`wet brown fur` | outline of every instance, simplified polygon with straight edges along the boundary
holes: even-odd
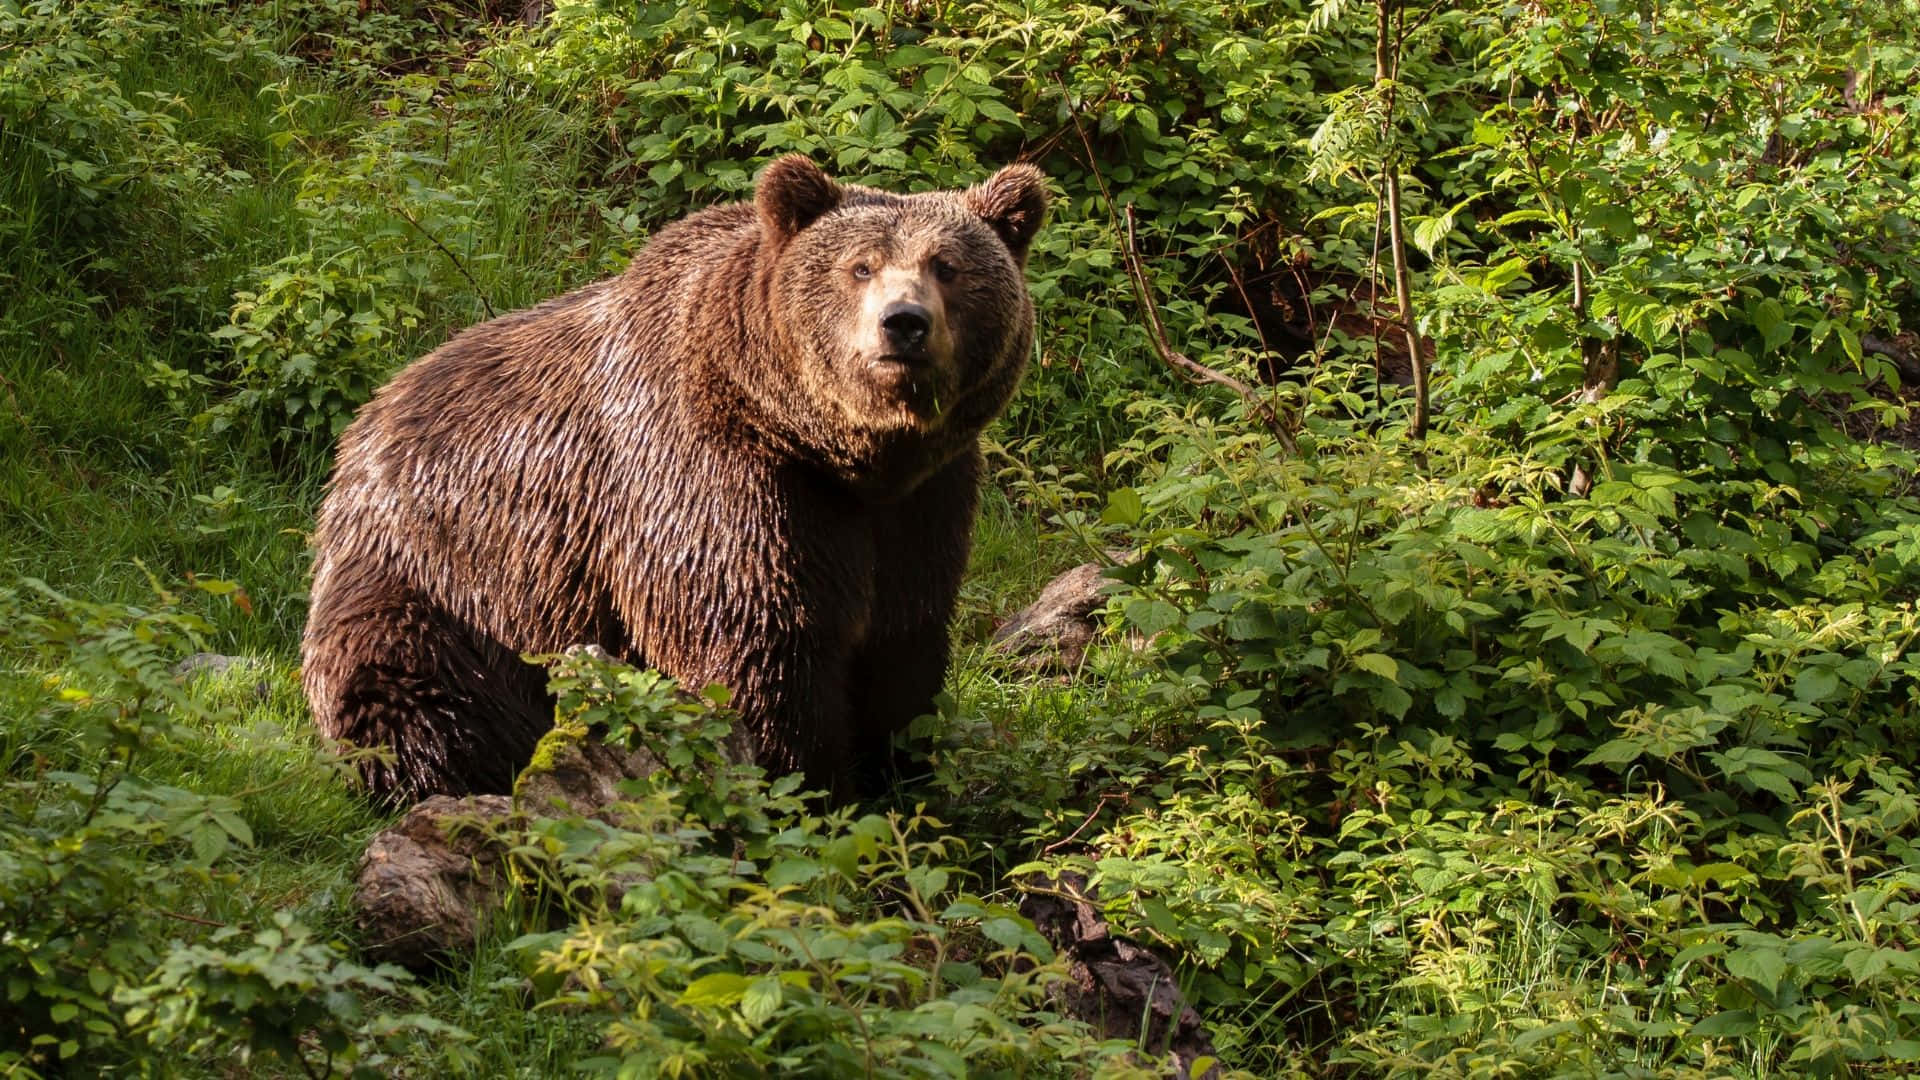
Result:
[[[470,329],[404,370],[368,404],[342,438],[330,491],[321,512],[303,680],[321,732],[354,744],[389,747],[396,757],[365,772],[380,798],[507,791],[552,719],[542,671],[518,657],[588,643],[695,685],[726,684],[767,768],[806,771],[812,782],[845,791],[883,755],[891,735],[928,706],[945,673],[948,622],[967,553],[980,470],[977,436],[1015,391],[1031,346],[1032,314],[1023,278],[1025,252],[1046,206],[1041,177],[1015,165],[973,190],[900,196],[834,182],[802,158],[769,165],[751,202],[713,208],[661,230],[623,275]],[[855,346],[872,338],[855,264],[882,266],[897,287],[923,290],[942,317],[933,360],[908,374],[873,362]],[[914,275],[949,269],[952,281]]]

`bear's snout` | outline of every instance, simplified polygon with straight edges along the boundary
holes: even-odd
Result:
[[[928,334],[932,325],[931,312],[921,304],[906,301],[895,301],[884,308],[881,314],[881,324],[889,355],[909,360],[925,360]]]

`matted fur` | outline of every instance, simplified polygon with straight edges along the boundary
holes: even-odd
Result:
[[[1015,392],[1031,346],[1033,316],[1023,277],[1025,253],[1047,205],[1042,177],[1029,166],[1010,166],[978,188],[902,196],[836,183],[802,157],[769,165],[751,203],[714,207],[661,230],[621,276],[466,330],[382,387],[345,433],[315,536],[317,555],[304,651],[304,685],[322,733],[356,744],[391,748],[395,761],[366,769],[369,786],[384,799],[507,791],[552,719],[543,672],[518,657],[585,643],[692,685],[728,685],[765,766],[844,791],[938,690],[947,660],[948,622],[967,554],[980,474],[978,434]],[[924,354],[900,361],[873,320],[900,296],[919,304],[932,321]]]

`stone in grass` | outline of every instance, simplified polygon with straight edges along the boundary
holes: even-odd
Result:
[[[1033,603],[1006,618],[995,631],[992,639],[995,650],[1023,658],[1023,664],[1036,669],[1075,671],[1081,666],[1087,649],[1099,630],[1096,614],[1105,604],[1105,588],[1110,582],[1099,563],[1086,563],[1068,570],[1046,585]]]
[[[455,798],[439,794],[416,804],[394,825],[372,837],[357,873],[351,903],[367,957],[418,971],[471,950],[486,928],[507,886],[499,827],[512,813],[512,799],[497,794]]]
[[[261,666],[260,661],[250,657],[204,652],[196,652],[179,661],[172,669],[174,675],[182,677],[202,675],[222,675],[236,669],[245,671],[257,669]]]
[[[472,952],[513,885],[505,857],[513,837],[530,817],[571,813],[599,817],[620,797],[619,782],[648,775],[656,766],[650,755],[607,747],[583,725],[562,722],[536,746],[534,758],[517,783],[515,795],[432,796],[411,808],[397,823],[372,838],[361,861],[351,902],[367,957],[418,971]]]
[[[176,679],[190,680],[200,677],[218,678],[234,672],[265,675],[266,667],[260,660],[251,657],[204,652],[196,652],[176,663],[171,670]],[[271,695],[271,683],[263,678],[256,680],[251,688],[253,697],[258,701],[266,701]]]
[[[1218,1077],[1214,1045],[1201,1017],[1183,998],[1171,967],[1155,953],[1114,932],[1096,907],[1085,877],[1066,871],[1057,878],[1030,885],[1019,910],[1066,959],[1069,978],[1055,986],[1055,998],[1066,1013],[1086,1023],[1103,1036],[1133,1043],[1151,1054],[1170,1057],[1179,1077]]]

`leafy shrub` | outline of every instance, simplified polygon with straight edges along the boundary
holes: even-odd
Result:
[[[0,278],[46,306],[0,327],[22,356],[0,385],[0,416],[41,421],[14,383],[136,355],[209,448],[255,432],[286,446],[320,446],[385,373],[465,325],[613,270],[650,228],[746,190],[759,160],[798,150],[866,182],[905,188],[966,183],[1014,156],[1038,160],[1060,195],[1029,270],[1043,322],[1033,373],[993,455],[1016,508],[1120,563],[1111,650],[1069,685],[1046,684],[965,649],[920,805],[894,816],[823,810],[729,761],[724,712],[628,672],[562,670],[572,726],[627,717],[668,767],[607,821],[542,824],[517,854],[568,922],[513,949],[557,1026],[607,1035],[592,1070],[922,1071],[1127,1068],[1046,1008],[1043,955],[995,892],[1011,870],[1091,871],[1116,925],[1166,950],[1230,1062],[1253,1072],[1745,1075],[1909,1072],[1916,1053],[1913,603],[1920,549],[1906,380],[1915,360],[1915,63],[1906,5],[1394,4],[1391,78],[1370,78],[1376,6],[1333,3],[737,7],[560,2],[537,28],[494,22],[498,5],[350,2],[0,4]],[[294,925],[202,938],[196,894],[227,891],[260,823],[230,800],[167,787],[140,765],[173,761],[199,725],[159,672],[39,681],[92,649],[25,633],[43,653],[9,682],[6,813],[7,1049],[25,1068],[186,1067],[208,1035],[310,1054],[286,1067],[433,1069],[437,1048],[366,1018],[413,1007]],[[1390,165],[1404,183],[1414,322],[1434,368],[1432,432],[1409,445],[1384,277],[1381,184]],[[1171,346],[1250,385],[1281,423],[1252,419],[1239,398],[1169,380],[1141,325],[1116,216],[1128,205]],[[98,356],[39,358],[44,329],[110,317],[130,331]],[[189,721],[117,758],[114,716]],[[211,56],[235,72],[231,111],[187,75]],[[272,980],[346,991],[317,1011],[291,990],[237,1003]],[[518,1012],[519,974],[479,997]],[[117,612],[133,637],[174,632]]]
[[[116,997],[126,1008],[126,1022],[158,1048],[178,1043],[189,1055],[238,1046],[241,1066],[261,1050],[311,1076],[386,1077],[393,1060],[379,1048],[415,1038],[433,1038],[457,1060],[466,1032],[422,1014],[389,1014],[387,1006],[422,997],[402,970],[385,965],[370,970],[346,959],[340,948],[315,941],[311,930],[279,911],[272,926],[253,933],[250,944],[229,945],[244,935],[235,927],[217,929],[203,945],[177,945],[168,952],[148,984],[121,990]]]
[[[172,27],[152,6],[133,0],[91,0],[79,4],[38,0],[0,8],[0,83],[0,132],[29,153],[11,160],[18,165],[37,159],[36,173],[48,183],[56,212],[97,206],[121,189],[153,185],[171,188],[175,196],[188,193],[207,171],[205,152],[181,136],[177,102],[127,91],[119,80],[122,67],[171,37]]]
[[[1139,434],[1109,453],[1108,471],[1138,481],[1072,520],[1136,551],[1117,610],[1166,657],[1165,706],[1215,725],[1162,781],[1155,805],[1113,821],[1076,861],[1106,887],[1115,919],[1183,950],[1209,1006],[1287,1022],[1333,1061],[1391,1070],[1563,1072],[1599,1068],[1676,1072],[1898,1070],[1920,1052],[1913,999],[1882,976],[1887,928],[1871,913],[1912,904],[1913,710],[1913,457],[1898,445],[1856,438],[1905,413],[1894,366],[1861,343],[1897,330],[1913,307],[1913,172],[1891,129],[1861,114],[1833,70],[1862,55],[1889,100],[1911,98],[1911,65],[1880,49],[1876,26],[1829,22],[1821,12],[1784,35],[1745,6],[1709,9],[1698,22],[1649,24],[1548,5],[1485,39],[1503,95],[1481,110],[1413,228],[1434,259],[1420,310],[1441,370],[1442,425],[1419,445],[1401,439],[1404,401],[1338,361],[1271,396],[1296,429],[1297,453],[1283,447],[1237,402],[1143,400],[1132,409]],[[1217,332],[1184,343],[1207,363],[1251,376],[1233,336]],[[1342,228],[1375,229],[1373,206],[1360,202],[1328,213]],[[1364,162],[1336,183],[1363,182],[1377,144],[1326,139]],[[1868,892],[1838,867],[1879,868]],[[1492,32],[1491,15],[1454,32]]]
[[[29,582],[30,593],[0,589],[0,645],[10,662],[3,675],[7,702],[42,713],[34,725],[12,716],[5,731],[5,786],[0,791],[0,982],[6,1006],[0,1026],[0,1069],[31,1076],[172,1060],[154,1052],[177,1040],[190,1052],[227,1048],[235,1040],[306,1066],[308,1038],[325,1054],[325,1065],[367,1063],[371,1040],[431,1024],[418,1017],[364,1019],[353,993],[396,991],[401,972],[364,970],[312,938],[312,932],[284,912],[245,949],[229,954],[216,948],[243,930],[220,926],[207,946],[175,938],[211,922],[194,909],[206,892],[234,886],[233,857],[253,843],[253,831],[233,797],[196,793],[143,775],[219,719],[171,670],[181,655],[200,646],[209,625],[164,591],[151,609],[89,604]],[[231,586],[202,582],[212,592]]]
[[[15,590],[0,591],[0,640],[15,656],[50,651],[53,672],[29,700],[59,717],[48,726],[70,734],[59,766],[38,755],[36,746],[9,743],[5,814],[0,817],[0,889],[6,929],[0,936],[0,970],[5,972],[10,1062],[36,1069],[56,1061],[83,1061],[120,1050],[127,1028],[112,998],[117,987],[144,979],[163,951],[156,925],[194,877],[206,878],[231,844],[249,842],[250,832],[228,801],[143,782],[136,771],[143,757],[186,732],[176,718],[196,710],[168,667],[207,627],[202,620],[173,610],[120,611],[49,595],[54,612],[35,611]],[[32,675],[15,668],[8,680],[23,685]]]
[[[416,326],[421,312],[407,297],[412,290],[382,274],[366,274],[357,258],[346,257],[323,266],[310,254],[288,256],[276,263],[257,291],[237,292],[230,323],[212,334],[230,345],[236,363],[230,377],[238,390],[201,417],[213,435],[228,429],[240,417],[257,418],[261,412],[278,412],[281,432],[337,436],[392,369],[396,332]]]
[[[1050,1016],[1043,990],[1058,974],[1045,941],[1011,908],[966,891],[965,843],[926,815],[819,813],[797,792],[798,776],[769,782],[755,766],[739,765],[723,694],[683,699],[665,679],[579,653],[558,660],[553,683],[564,728],[607,724],[610,740],[644,747],[663,767],[625,786],[625,798],[597,821],[566,817],[537,821],[516,854],[520,867],[566,901],[573,923],[564,930],[528,935],[513,943],[545,992],[541,1008],[603,1015],[607,1053],[581,1065],[604,1075],[679,1075],[743,1069],[824,1075],[1081,1075],[1093,1064],[1117,1076],[1127,1047],[1100,1045],[1081,1025]]]

